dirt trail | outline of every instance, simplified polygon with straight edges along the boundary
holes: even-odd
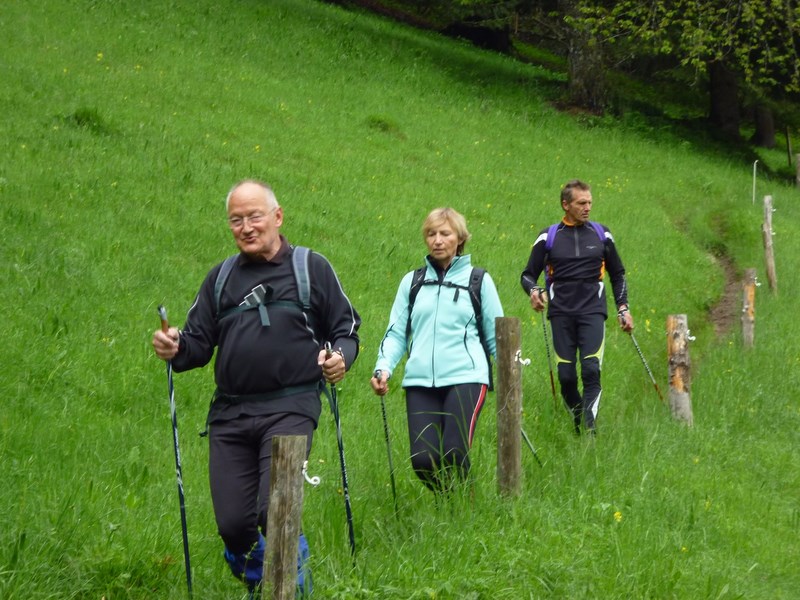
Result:
[[[723,294],[719,301],[709,310],[709,318],[713,325],[717,338],[726,335],[736,323],[741,313],[742,299],[742,284],[732,260],[725,255],[716,257],[717,261],[722,269],[725,277],[725,282]]]

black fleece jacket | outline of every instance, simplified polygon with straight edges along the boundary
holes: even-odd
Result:
[[[173,360],[173,369],[178,372],[204,366],[210,361],[216,348],[215,375],[217,399],[212,406],[209,421],[224,420],[242,415],[255,415],[294,412],[312,417],[317,422],[320,411],[319,390],[309,390],[281,397],[283,391],[297,387],[308,388],[321,380],[321,368],[317,363],[318,353],[327,341],[344,355],[346,367],[350,369],[358,354],[360,317],[344,292],[334,270],[325,257],[313,252],[309,253],[309,276],[311,288],[311,308],[307,316],[297,305],[298,295],[291,259],[293,249],[281,235],[282,247],[271,261],[254,261],[242,254],[228,277],[220,299],[220,314],[238,306],[257,285],[262,284],[276,304],[266,303],[269,325],[264,327],[258,309],[237,312],[218,320],[214,296],[215,283],[222,263],[212,268],[203,282],[180,335],[179,352]]]

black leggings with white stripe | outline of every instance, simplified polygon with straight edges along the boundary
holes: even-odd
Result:
[[[562,397],[572,415],[575,432],[580,433],[581,416],[585,428],[589,431],[594,431],[601,395],[601,371],[604,349],[605,323],[605,314],[589,314],[573,316],[556,316],[550,318],[554,350],[556,355],[558,377],[560,385]],[[580,361],[580,375],[583,391],[579,391],[577,364],[578,357]]]
[[[416,387],[406,387],[406,397],[412,468],[424,484],[434,491],[445,491],[454,480],[466,478],[470,468],[469,454],[478,418],[486,397],[487,388],[486,384],[470,383],[436,388]]]

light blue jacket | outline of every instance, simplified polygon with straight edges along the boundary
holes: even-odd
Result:
[[[422,285],[415,300],[411,320],[411,349],[406,365],[402,386],[441,387],[465,383],[489,383],[489,367],[478,333],[474,311],[468,290],[440,285]],[[409,313],[409,294],[414,272],[406,273],[401,281],[391,311],[389,324],[380,346],[375,368],[391,373],[407,351],[408,341],[406,336]],[[495,284],[487,272],[481,286],[481,302],[485,337],[492,356],[496,357],[495,318],[504,314]],[[455,256],[442,281],[468,287],[472,268],[469,255]],[[437,272],[426,257],[426,280],[438,280]]]

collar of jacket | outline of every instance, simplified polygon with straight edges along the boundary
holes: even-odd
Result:
[[[441,280],[451,280],[465,272],[469,274],[472,268],[471,263],[471,254],[455,256],[447,270],[445,271]],[[440,280],[439,273],[430,257],[426,256],[425,260],[427,265],[427,269],[426,278],[435,279]]]

